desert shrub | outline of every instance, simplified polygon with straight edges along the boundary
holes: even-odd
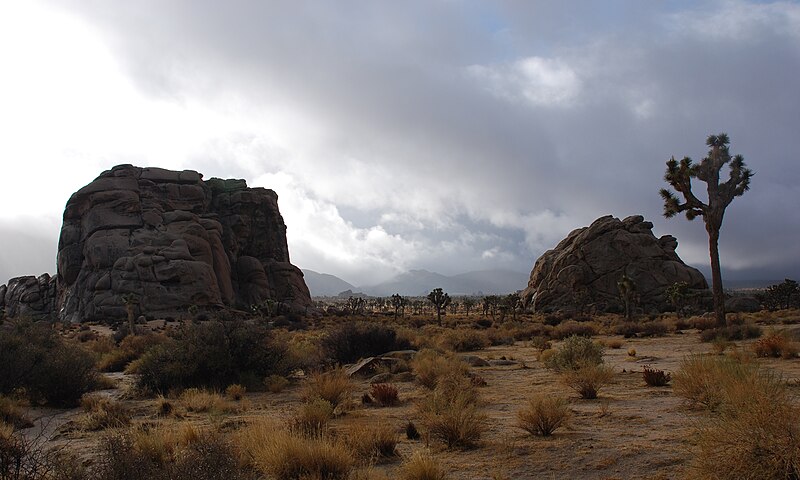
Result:
[[[326,400],[317,398],[306,402],[297,408],[296,412],[290,420],[289,425],[292,430],[307,435],[317,435],[323,432],[334,415],[334,408],[332,404]]]
[[[356,455],[365,460],[371,461],[395,457],[397,453],[396,447],[399,440],[399,434],[389,425],[383,423],[376,425],[362,425],[351,427],[346,434],[345,442]]]
[[[432,350],[422,350],[413,359],[411,365],[419,383],[430,389],[435,388],[437,383],[440,378],[448,376],[464,376],[469,370],[468,366],[460,359],[452,355],[444,355]]]
[[[557,326],[552,333],[553,338],[562,339],[573,336],[579,336],[590,337],[596,334],[596,328],[592,323],[579,322],[571,320]]]
[[[262,421],[244,427],[238,434],[238,441],[243,458],[262,474],[280,480],[322,479],[333,480],[343,480],[348,478],[355,466],[355,460],[350,450],[342,443],[335,442],[327,436],[321,435],[309,437],[278,428],[267,422]]]
[[[547,337],[537,336],[530,339],[530,346],[538,350],[541,352],[552,348],[552,344]]]
[[[701,342],[710,342],[717,338],[731,341],[736,340],[744,340],[761,337],[762,331],[760,327],[752,323],[748,323],[734,324],[724,327],[706,329],[701,331],[700,338]]]
[[[656,321],[649,321],[642,324],[641,329],[640,335],[646,337],[662,336],[666,335],[669,331],[668,325],[662,321],[654,320]]]
[[[543,320],[543,324],[545,325],[552,326],[554,327],[559,325],[563,320],[561,316],[560,315],[552,314],[548,314],[544,316]]]
[[[33,424],[25,413],[22,402],[21,401],[0,395],[0,424],[6,424],[18,429],[31,427]]]
[[[453,351],[458,352],[481,350],[489,346],[490,342],[487,336],[484,332],[473,330],[468,330],[449,330],[442,334],[439,339],[439,344],[442,348]]]
[[[637,350],[634,348],[629,348],[627,352],[627,355],[630,357],[636,357],[637,353]]]
[[[10,329],[0,329],[0,394],[8,394],[22,388],[33,401],[66,406],[76,405],[82,395],[93,388],[97,377],[92,354],[81,347],[69,343],[61,339],[49,324],[19,321]]]
[[[614,333],[620,335],[621,335],[625,338],[631,338],[637,336],[642,330],[642,325],[636,322],[624,322],[619,324],[614,327]]]
[[[743,370],[724,368],[720,371],[724,376],[719,381],[721,393],[718,412],[698,427],[696,455],[692,464],[697,478],[732,479],[748,478],[791,479],[800,478],[800,417],[797,404],[781,378],[768,371],[759,370],[755,365],[749,365]]]
[[[81,423],[85,429],[93,431],[111,428],[117,428],[128,425],[131,420],[131,411],[122,403],[113,399],[96,395],[84,395],[81,399],[81,406],[85,413]]]
[[[123,371],[128,364],[137,359],[148,350],[156,345],[163,343],[167,339],[163,335],[149,334],[141,335],[129,335],[122,339],[118,347],[112,349],[101,356],[97,363],[98,371],[109,372]]]
[[[598,365],[603,363],[603,346],[587,337],[574,335],[565,339],[561,347],[546,360],[545,365],[549,368],[558,371],[571,370],[575,370],[587,365]]]
[[[242,383],[243,376],[263,378],[272,374],[286,375],[293,367],[288,361],[287,348],[284,342],[275,341],[266,327],[239,322],[224,322],[212,321],[198,325],[188,324],[177,331],[174,338],[149,350],[130,366],[139,374],[138,384],[140,388],[163,392],[174,388],[207,387],[223,389],[232,383]]]
[[[83,467],[76,458],[62,447],[49,447],[47,438],[41,435],[30,437],[21,434],[11,425],[0,422],[0,480],[81,480],[90,478]]]
[[[329,359],[335,363],[343,364],[353,362],[361,358],[379,355],[390,351],[408,349],[412,346],[406,339],[398,337],[397,332],[392,328],[381,324],[364,322],[347,322],[338,325],[329,330],[322,340],[322,349],[326,352]]]
[[[710,410],[716,410],[720,408],[729,394],[733,393],[737,386],[755,380],[757,375],[757,370],[754,364],[741,362],[735,359],[725,356],[692,355],[682,360],[680,367],[673,376],[674,392],[678,395],[685,398],[691,406],[701,406]]]
[[[609,348],[614,349],[619,349],[623,346],[623,342],[619,340],[611,340],[606,343],[606,344]]]
[[[546,395],[536,394],[530,399],[525,407],[517,412],[517,426],[533,435],[549,436],[557,429],[562,426],[569,420],[571,413],[565,399]]]
[[[157,415],[162,416],[168,416],[174,413],[175,409],[175,405],[173,403],[170,399],[163,396],[164,395],[159,395],[156,399],[155,406]]]
[[[349,399],[353,389],[353,385],[349,377],[343,368],[335,368],[325,373],[317,372],[311,374],[306,383],[304,397],[309,400],[320,398],[329,402],[335,408]]]
[[[236,401],[240,401],[244,396],[246,389],[243,385],[239,384],[231,384],[226,388],[225,392],[226,396],[232,400]]]
[[[784,334],[780,333],[771,333],[771,334],[756,341],[752,346],[753,352],[759,357],[772,357],[776,358],[781,357],[788,359],[796,357],[798,352],[798,344]]]
[[[183,391],[179,398],[181,405],[185,408],[187,412],[200,413],[210,412],[219,413],[227,413],[241,411],[247,407],[241,403],[235,403],[228,400],[218,393],[196,388],[190,388]]]
[[[663,372],[663,370],[651,368],[649,365],[645,365],[642,372],[643,378],[645,382],[648,386],[659,387],[668,385],[671,380],[671,374]]]
[[[159,428],[137,429],[115,433],[107,436],[103,439],[97,465],[92,477],[101,480],[210,480],[223,478],[238,479],[248,478],[247,472],[239,467],[238,460],[232,447],[220,434],[209,432],[199,433],[193,430],[181,432]]]
[[[494,322],[490,319],[486,318],[480,318],[474,321],[474,323],[477,328],[486,329],[492,326]]]
[[[431,437],[442,441],[450,448],[472,448],[487,429],[486,416],[480,413],[477,403],[478,396],[474,386],[464,377],[452,376],[443,379],[433,392],[426,397],[418,406],[422,423]]]
[[[405,428],[406,438],[410,440],[418,440],[421,436],[416,426],[412,421],[407,421]]]
[[[274,393],[279,393],[289,385],[289,380],[283,376],[277,375],[270,375],[264,379],[265,386],[269,392]]]
[[[396,405],[399,401],[399,397],[397,388],[394,385],[385,383],[380,383],[370,385],[370,396],[382,406],[391,406]]]
[[[562,370],[562,381],[568,386],[577,392],[583,399],[593,399],[597,398],[599,390],[613,379],[613,370],[608,366],[596,364],[586,364],[576,369],[570,369]]]
[[[447,480],[446,470],[438,464],[438,462],[430,455],[417,450],[413,455],[406,460],[401,466],[399,470],[399,480]]]

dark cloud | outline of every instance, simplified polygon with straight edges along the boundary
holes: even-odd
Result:
[[[800,146],[792,140],[798,127],[800,58],[800,8],[797,4],[730,1],[649,3],[640,1],[576,2],[163,2],[154,0],[137,2],[57,2],[59,6],[99,28],[118,62],[147,96],[178,104],[199,102],[216,111],[247,119],[237,134],[202,140],[205,149],[183,163],[211,175],[245,177],[278,189],[289,230],[293,260],[301,266],[342,275],[356,284],[406,268],[439,269],[447,273],[491,266],[528,270],[535,258],[569,232],[603,214],[643,214],[655,223],[658,234],[673,233],[680,239],[680,252],[688,262],[705,263],[706,239],[702,223],[662,219],[659,196],[665,162],[671,155],[703,157],[705,136],[723,130],[731,135],[733,152],[742,153],[756,174],[751,191],[731,205],[722,234],[723,264],[731,270],[796,276],[800,227],[797,209]]]

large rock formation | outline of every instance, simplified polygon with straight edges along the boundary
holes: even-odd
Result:
[[[553,309],[571,309],[582,303],[592,304],[600,310],[620,305],[618,283],[625,274],[635,283],[639,306],[646,311],[665,308],[667,301],[664,294],[665,289],[676,282],[687,282],[692,289],[708,289],[704,276],[697,269],[687,266],[676,254],[677,240],[668,234],[657,239],[652,232],[652,223],[644,221],[643,216],[631,216],[621,221],[609,215],[597,219],[590,226],[574,230],[552,250],[547,251],[536,261],[527,287],[522,293],[524,302],[538,311]]]
[[[278,209],[276,192],[262,188],[248,188],[244,180],[203,179],[196,171],[177,171],[121,165],[103,173],[95,180],[72,195],[66,206],[58,248],[56,294],[49,308],[63,321],[116,320],[127,317],[127,306],[133,305],[136,315],[160,318],[185,316],[191,306],[210,308],[246,308],[271,300],[297,310],[312,305],[301,271],[290,263],[285,233],[286,227]],[[9,299],[10,284],[5,295],[6,312],[20,303]]]

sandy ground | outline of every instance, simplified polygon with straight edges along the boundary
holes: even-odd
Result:
[[[615,370],[614,381],[601,391],[598,400],[582,400],[536,359],[537,350],[524,342],[490,348],[473,353],[487,359],[509,358],[519,362],[513,365],[478,367],[471,369],[485,379],[488,385],[480,389],[484,412],[489,418],[489,429],[476,449],[451,451],[434,442],[408,440],[402,434],[398,449],[401,459],[418,449],[428,449],[449,472],[452,479],[667,479],[692,477],[688,466],[692,453],[692,434],[694,426],[705,418],[705,413],[687,408],[669,387],[647,387],[641,376],[642,365],[647,365],[670,372],[676,371],[682,359],[691,353],[710,353],[712,345],[700,342],[696,330],[662,337],[624,340],[621,349],[605,349],[605,362]],[[246,394],[247,410],[234,414],[186,414],[178,421],[231,430],[245,421],[265,416],[278,420],[289,418],[301,400],[302,382],[297,381],[280,393],[250,393]],[[356,379],[353,410],[331,422],[334,429],[342,429],[361,422],[389,423],[402,433],[407,422],[416,420],[415,400],[426,395],[426,390],[412,382],[395,383],[400,392],[401,405],[383,408],[359,404],[359,398],[370,388],[367,379]],[[569,427],[558,430],[549,438],[533,437],[515,426],[517,411],[535,391],[567,398],[573,414]],[[52,436],[54,442],[82,452],[84,458],[91,458],[103,433],[83,431],[80,427],[81,410],[42,410],[32,412],[37,425],[26,434]],[[759,363],[778,371],[793,385],[800,385],[800,360],[758,359]],[[161,421],[155,414],[154,400],[124,400],[135,412],[135,423]],[[373,467],[392,478],[400,463],[399,459]],[[120,389],[102,393],[119,398],[131,378],[120,377]],[[620,336],[597,336],[596,341],[621,340]],[[737,348],[748,348],[749,342],[737,342]],[[636,358],[626,354],[631,347],[637,351]]]

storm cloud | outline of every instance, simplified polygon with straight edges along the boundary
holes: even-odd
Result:
[[[354,284],[374,283],[405,269],[424,268],[449,274],[492,267],[528,271],[536,258],[570,232],[602,215],[642,215],[655,223],[656,234],[675,234],[683,260],[698,266],[708,264],[707,239],[701,222],[662,218],[658,191],[669,156],[703,158],[706,135],[725,131],[755,173],[751,190],[729,207],[721,239],[722,263],[731,277],[777,279],[800,274],[799,145],[793,140],[800,124],[800,5],[793,2],[710,1],[706,2],[482,2],[474,1],[342,2],[152,1],[48,1],[25,13],[28,22],[42,15],[86,34],[79,46],[65,53],[88,63],[51,65],[57,75],[24,83],[25,76],[50,70],[28,70],[25,37],[14,43],[21,87],[31,99],[62,92],[60,97],[36,107],[42,116],[73,120],[69,137],[55,130],[65,122],[22,123],[1,112],[0,119],[32,142],[0,148],[4,164],[19,178],[49,178],[59,186],[38,195],[48,206],[37,210],[56,217],[69,195],[102,170],[120,163],[196,169],[208,176],[237,177],[278,191],[293,262],[301,267],[336,274]],[[10,185],[2,194],[3,220],[22,228],[21,208]],[[31,54],[46,62],[67,38],[54,35]],[[21,23],[17,35],[40,33],[41,25]],[[5,276],[21,273],[3,260],[0,271]],[[52,222],[53,240],[48,255],[54,256],[58,222]]]

